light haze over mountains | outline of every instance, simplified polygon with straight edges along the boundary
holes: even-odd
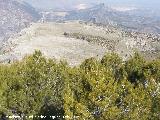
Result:
[[[88,7],[92,6],[96,4],[103,3],[105,3],[109,5],[120,6],[131,6],[147,8],[155,9],[159,9],[160,1],[158,0],[25,0],[25,1],[30,3],[33,6],[38,8],[42,8],[49,9],[47,8],[67,10],[73,9],[78,5],[84,5],[84,4],[88,6]]]

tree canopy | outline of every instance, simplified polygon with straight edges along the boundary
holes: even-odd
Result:
[[[25,57],[23,60],[10,64],[0,64],[0,119],[6,120],[13,116],[21,117],[22,120],[39,120],[43,119],[50,120],[54,118],[57,120],[128,120],[160,120],[160,60],[148,61],[143,58],[140,54],[136,53],[133,57],[126,61],[124,61],[116,53],[106,54],[100,61],[93,58],[86,59],[81,65],[73,67],[69,66],[66,62],[62,61],[58,62],[55,60],[45,58],[40,51],[36,51],[33,55]]]

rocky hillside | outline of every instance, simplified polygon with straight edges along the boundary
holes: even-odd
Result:
[[[44,55],[50,58],[55,58],[58,60],[62,59],[67,60],[70,65],[76,65],[80,63],[87,58],[94,57],[98,57],[98,58],[103,56],[107,50],[107,49],[102,47],[102,46],[95,44],[90,44],[89,42],[81,40],[82,39],[69,38],[64,35],[65,32],[79,32],[83,30],[85,26],[84,25],[77,22],[71,21],[73,22],[59,23],[35,23],[31,26],[30,27],[23,30],[14,38],[10,38],[4,47],[2,56],[0,56],[0,62],[4,62],[9,60],[18,60],[22,59],[25,55],[32,54],[37,48],[37,50],[41,50]],[[92,31],[89,31],[94,29],[94,27],[91,27],[90,29],[85,32],[90,32]],[[92,32],[94,33],[98,30],[96,30]]]
[[[124,28],[126,30],[142,32],[155,33],[160,33],[160,14],[156,13],[158,12],[156,11],[145,9],[138,8],[136,9],[124,11],[119,11],[116,9],[111,8],[104,4],[101,4],[94,7],[83,10],[76,11],[72,11],[64,18],[67,20],[80,20],[89,21],[94,23],[98,23],[107,25],[108,24],[120,27],[120,28]]]
[[[0,45],[2,45],[1,43],[9,38],[9,37],[15,33],[19,32],[22,29],[28,26],[29,26],[30,23],[38,20],[39,18],[39,13],[38,15],[34,8],[31,7],[31,6],[24,2],[20,2],[13,0],[0,0]]]
[[[57,11],[53,10],[46,10],[40,9],[39,12],[41,16],[41,21],[43,22],[47,21],[48,22],[62,21],[75,20],[82,20],[87,22],[91,22],[99,24],[107,25],[111,25],[116,26],[120,28],[122,28],[127,31],[131,31],[147,33],[160,33],[160,15],[159,11],[149,9],[145,8],[123,8],[119,8],[108,6],[105,4],[98,4],[98,5],[90,7],[83,9],[67,11],[61,10]]]
[[[34,24],[30,27],[25,29],[18,34],[14,39],[10,38],[6,44],[3,50],[3,54],[0,58],[0,62],[4,62],[9,60],[17,60],[22,59],[25,55],[33,53],[35,49],[41,50],[44,55],[50,58],[63,59],[67,60],[70,65],[76,65],[82,62],[85,58],[96,57],[100,58],[107,52],[114,52],[119,54],[125,60],[132,56],[135,51],[139,51],[148,59],[154,59],[160,56],[160,36],[158,35],[144,33],[132,32],[127,32],[115,27],[111,26],[99,26],[95,24],[78,21],[67,21],[69,22],[57,23],[56,22],[50,23],[38,23]]]

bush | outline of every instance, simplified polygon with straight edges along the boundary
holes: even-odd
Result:
[[[75,119],[80,120],[84,119],[89,120],[126,120],[130,119],[137,120],[156,120],[160,119],[160,74],[160,60],[150,61],[152,62],[147,61],[137,53],[132,58],[127,61],[123,61],[118,55],[113,53],[106,55],[99,61],[94,58],[87,59],[79,66],[71,67],[64,62],[57,62],[53,60],[44,58],[40,51],[36,51],[33,55],[24,58],[22,61],[11,64],[4,65],[0,64],[0,116],[2,120],[7,119],[6,117],[10,115],[16,115],[20,116],[27,120],[30,118],[22,117],[30,115],[39,116],[41,115],[46,116],[46,120],[53,119],[49,116],[61,116],[56,118],[57,120],[68,119]],[[41,119],[37,117],[34,117],[34,120]],[[66,118],[62,118],[65,114]]]

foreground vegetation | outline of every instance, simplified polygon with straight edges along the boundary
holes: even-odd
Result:
[[[57,120],[65,119],[70,120],[76,119],[77,120],[160,120],[160,60],[150,61],[152,62],[145,61],[137,52],[132,58],[125,62],[117,55],[115,53],[106,55],[99,61],[93,58],[87,59],[79,66],[71,67],[64,62],[57,62],[54,60],[44,58],[40,51],[36,51],[32,56],[27,57],[20,62],[18,62],[8,65],[0,65],[0,115],[2,120],[8,119],[9,115],[21,116],[21,119],[27,120],[32,119],[39,120],[41,115],[46,117],[42,119],[50,120],[52,116],[56,116]]]

